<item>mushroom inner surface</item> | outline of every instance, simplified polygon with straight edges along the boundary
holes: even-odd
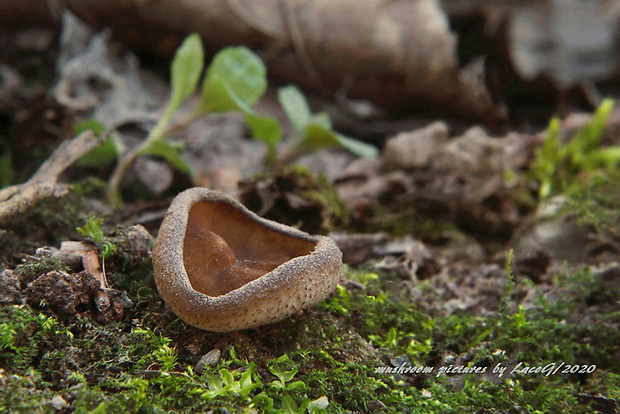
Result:
[[[225,294],[271,271],[278,266],[292,258],[309,254],[315,249],[315,243],[269,229],[228,204],[217,202],[200,202],[191,207],[183,244],[184,252],[183,256],[185,269],[193,289],[210,296],[217,296]]]

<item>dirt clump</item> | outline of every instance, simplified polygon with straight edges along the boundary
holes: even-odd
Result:
[[[29,284],[26,289],[26,299],[28,304],[35,308],[46,308],[50,310],[55,314],[62,318],[70,318],[82,313],[87,312],[91,310],[94,299],[100,289],[100,285],[96,278],[89,273],[84,271],[77,273],[68,273],[61,271],[53,270],[39,277]]]

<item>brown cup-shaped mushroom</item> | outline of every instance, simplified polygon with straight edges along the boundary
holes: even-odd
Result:
[[[342,267],[342,254],[333,240],[323,236],[313,236],[294,228],[259,217],[233,198],[222,193],[204,188],[193,188],[183,192],[174,199],[162,223],[153,251],[153,262],[158,290],[174,312],[186,322],[201,329],[222,332],[251,328],[279,321],[304,308],[310,307],[326,298],[335,287]]]

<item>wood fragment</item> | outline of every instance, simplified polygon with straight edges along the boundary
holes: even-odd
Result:
[[[59,176],[76,161],[91,150],[100,145],[102,141],[91,131],[87,131],[70,140],[62,143],[27,182],[0,190],[0,224],[3,224],[17,215],[23,213],[43,199],[51,197],[59,197],[67,192],[67,186],[57,183]]]

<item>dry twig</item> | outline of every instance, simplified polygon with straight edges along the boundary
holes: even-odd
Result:
[[[67,189],[65,185],[57,183],[59,176],[71,165],[85,154],[99,145],[102,141],[91,131],[87,131],[69,141],[62,143],[37,171],[27,182],[0,190],[0,224],[4,223],[46,198],[51,197],[58,197],[66,193]]]

